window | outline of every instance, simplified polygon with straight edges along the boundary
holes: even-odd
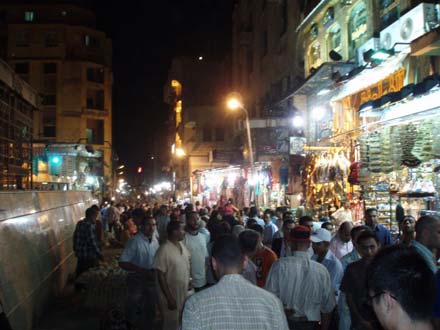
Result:
[[[46,32],[45,35],[45,47],[57,47],[58,45],[57,35],[56,32]]]
[[[204,127],[203,130],[203,142],[211,142],[212,140],[212,131],[211,127]]]
[[[104,91],[100,90],[87,89],[87,108],[89,109],[100,110],[104,110]]]
[[[98,38],[89,35],[85,35],[84,38],[84,43],[86,47],[94,48],[98,48],[100,47],[100,43]]]
[[[42,104],[45,106],[55,106],[56,104],[56,95],[50,94],[52,95],[43,95],[42,98]]]
[[[44,63],[43,67],[44,73],[45,74],[56,74],[57,72],[57,64],[55,63]]]
[[[35,21],[35,12],[33,11],[25,11],[24,14],[24,20],[27,22],[31,22]]]
[[[379,11],[381,29],[389,25],[398,19],[400,15],[400,1],[396,0],[378,0],[379,2]]]
[[[328,28],[334,21],[334,7],[329,7],[324,16],[323,21],[324,28]]]
[[[56,112],[54,111],[44,111],[43,114],[43,133],[44,137],[56,137]]]
[[[366,41],[367,37],[367,22],[368,18],[367,13],[367,9],[364,1],[360,1],[352,10],[349,20],[349,56],[350,58],[354,57],[358,48]]]
[[[86,136],[87,143],[92,144],[101,144],[101,146],[104,142],[104,120],[87,119]]]
[[[336,52],[340,53],[342,50],[341,31],[340,27],[336,23],[329,31],[328,40],[329,44],[328,45],[329,50],[333,50]]]
[[[102,68],[87,68],[87,80],[91,82],[100,83],[104,83],[104,69]]]
[[[29,63],[27,62],[22,62],[20,63],[16,63],[15,66],[15,72],[18,74],[28,74],[29,72]]]
[[[25,47],[29,46],[29,33],[26,31],[18,31],[16,35],[16,46],[19,47]]]
[[[262,54],[263,56],[267,55],[268,51],[268,35],[267,31],[264,31],[262,35]]]
[[[310,46],[309,53],[309,70],[311,70],[313,68],[318,68],[321,64],[322,63],[321,58],[321,47],[319,42],[316,42]]]
[[[225,132],[224,128],[220,127],[217,127],[215,130],[215,140],[220,142],[223,141],[224,141],[225,137]]]

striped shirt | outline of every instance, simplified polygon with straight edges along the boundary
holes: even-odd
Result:
[[[335,297],[329,273],[324,266],[315,261],[311,260],[308,252],[303,252],[295,251],[293,256],[280,259],[273,264],[266,283],[265,289],[273,293],[280,298],[286,308],[294,311],[294,317],[307,317],[307,321],[320,321],[321,317],[321,313],[331,313],[335,307]]]
[[[281,302],[272,294],[252,284],[240,275],[236,274],[223,276],[217,284],[198,293],[188,298],[184,308],[182,326],[182,330],[218,330],[222,329],[235,330],[262,330],[279,329],[288,330],[287,322]]]

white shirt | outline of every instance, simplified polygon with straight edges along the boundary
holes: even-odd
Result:
[[[263,242],[266,246],[271,247],[272,241],[275,234],[278,230],[277,226],[271,222],[267,223],[269,224],[265,224],[263,234]]]
[[[206,265],[207,259],[209,255],[207,248],[206,239],[205,235],[198,232],[194,235],[189,233],[185,233],[185,237],[183,242],[191,254],[191,271],[192,283],[195,288],[199,288],[205,286],[207,282],[206,277]]]
[[[342,258],[353,250],[353,245],[351,240],[348,242],[344,242],[340,239],[338,234],[337,234],[331,239],[330,244],[330,249],[340,261]]]
[[[145,235],[140,232],[138,232],[135,236],[130,238],[127,242],[121,256],[119,260],[121,262],[128,262],[133,264],[139,267],[149,270],[153,268],[153,263],[155,255],[159,247],[157,239],[153,236],[150,243],[150,241]]]
[[[279,259],[273,264],[267,279],[265,289],[275,294],[287,308],[295,311],[294,317],[307,317],[308,321],[321,321],[321,313],[328,313],[332,312],[336,304],[335,297],[329,273],[324,266],[312,260],[307,252],[301,252],[295,251],[293,256]]]
[[[250,282],[255,285],[257,285],[257,280],[256,276],[257,270],[258,270],[256,265],[249,259],[247,259],[247,261],[244,266],[242,272],[243,277]]]
[[[337,226],[338,226],[344,222],[348,221],[352,222],[352,213],[350,209],[348,209],[348,210],[343,207],[340,208],[332,214],[332,217],[337,221],[335,221]]]

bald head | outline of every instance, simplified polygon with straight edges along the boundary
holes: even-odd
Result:
[[[415,226],[416,236],[416,240],[424,245],[431,250],[440,248],[440,218],[433,216],[423,216],[418,219]]]
[[[344,221],[340,226],[338,230],[338,234],[341,241],[345,242],[349,242],[351,238],[351,231],[353,228],[353,223],[350,221]]]

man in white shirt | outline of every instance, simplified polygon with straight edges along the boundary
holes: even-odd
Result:
[[[128,272],[127,279],[127,289],[128,293],[126,306],[127,306],[126,312],[128,320],[132,325],[142,329],[151,329],[154,321],[155,313],[156,294],[155,285],[155,272],[153,268],[153,263],[155,255],[159,247],[159,243],[153,234],[156,229],[156,220],[151,217],[145,217],[141,220],[138,233],[133,237],[129,239],[121,256],[119,262],[120,267]]]
[[[352,222],[353,221],[352,217],[352,213],[350,207],[350,202],[345,202],[343,206],[333,213],[331,216],[335,221],[336,225],[338,226],[344,222],[348,221]]]
[[[199,291],[205,287],[207,282],[206,275],[207,259],[209,255],[207,248],[207,244],[205,235],[199,232],[199,222],[200,220],[197,212],[193,211],[186,214],[186,218],[185,237],[183,242],[191,254],[191,270],[192,284],[195,290]]]
[[[351,231],[353,227],[353,223],[349,221],[344,221],[340,226],[335,236],[331,239],[330,244],[330,249],[339,260],[343,259],[342,258],[353,250],[353,245],[351,239]]]
[[[321,321],[321,330],[328,330],[332,313],[335,307],[335,298],[329,273],[325,267],[317,262],[310,259],[310,255],[307,252],[310,246],[310,229],[304,226],[300,225],[294,228],[290,233],[291,245],[293,251],[293,256],[282,258],[274,263],[270,271],[265,288],[279,297],[284,305],[290,329],[315,329]]]

